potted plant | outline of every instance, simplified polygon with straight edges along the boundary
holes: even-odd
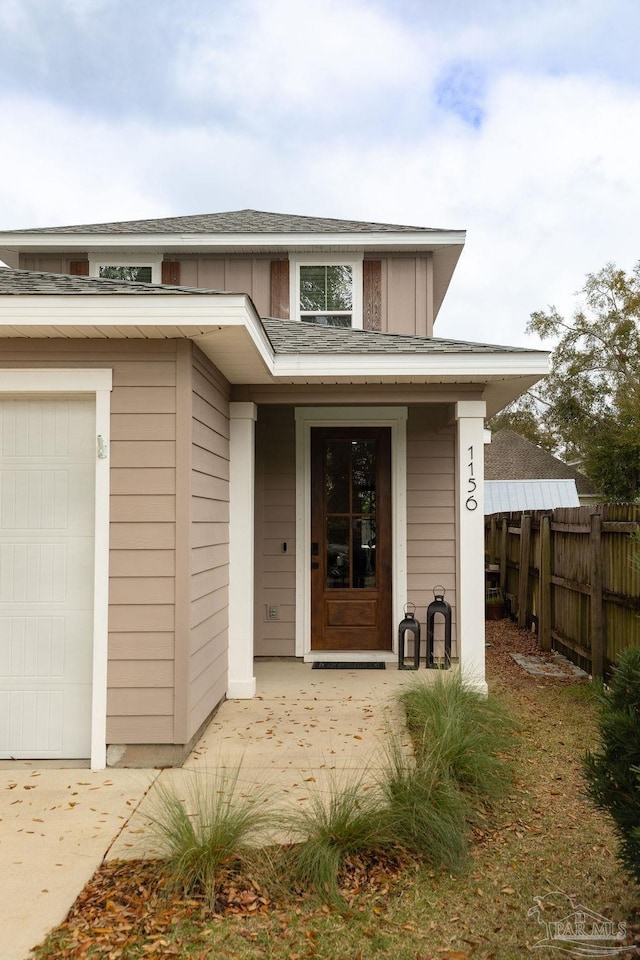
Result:
[[[500,588],[491,588],[487,590],[485,598],[485,620],[496,620],[503,619],[506,615],[505,603]]]

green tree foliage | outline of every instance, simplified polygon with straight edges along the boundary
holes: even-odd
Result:
[[[597,752],[586,754],[583,763],[590,796],[598,806],[608,811],[614,821],[619,842],[619,858],[630,874],[640,883],[640,754],[640,648],[628,648],[621,656],[613,674],[609,688],[602,691],[600,698],[599,736],[600,742]]]
[[[543,340],[556,340],[550,374],[539,386],[516,405],[509,415],[537,419],[543,444],[569,461],[577,460],[606,498],[621,501],[635,500],[640,493],[640,261],[629,274],[610,263],[595,274],[588,274],[571,322],[566,320],[553,308],[532,313],[526,332],[537,334]]]

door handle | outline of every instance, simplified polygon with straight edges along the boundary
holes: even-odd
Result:
[[[319,554],[319,543],[317,542],[312,542],[311,547],[311,555],[314,556],[318,556]]]

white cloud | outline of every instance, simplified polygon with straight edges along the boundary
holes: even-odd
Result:
[[[175,82],[185,100],[242,118],[252,127],[266,126],[276,118],[297,118],[306,131],[328,123],[336,131],[338,123],[359,112],[365,121],[367,106],[382,98],[408,91],[433,69],[430,65],[439,61],[434,37],[416,37],[389,13],[359,0],[317,0],[312,4],[301,4],[295,0],[270,0],[269,4],[247,0],[228,7],[222,17],[207,15],[192,24],[184,36],[174,68]]]
[[[453,4],[462,19],[456,29],[444,18],[408,17],[383,5],[354,0],[319,0],[313,6],[286,0],[244,0],[235,4],[183,5],[176,17],[176,40],[165,70],[176,79],[174,120],[148,115],[136,121],[102,113],[99,103],[84,102],[81,114],[46,93],[1,96],[5,148],[0,155],[0,228],[151,217],[250,207],[300,213],[468,229],[467,245],[438,322],[438,335],[527,344],[523,331],[531,311],[551,303],[568,312],[585,275],[612,260],[629,269],[640,254],[640,203],[635,173],[640,125],[640,83],[613,75],[607,77],[581,67],[605,17],[603,3],[591,3],[575,31],[570,29],[580,3],[561,5],[529,2],[507,17],[504,4],[488,5],[491,17],[462,16],[465,3]],[[434,102],[437,82],[452,65],[469,62],[485,118],[477,130]],[[9,2],[0,11],[19,19],[28,7]],[[564,45],[563,70],[545,68],[545,57],[552,63]],[[619,18],[627,2],[618,0],[610,16]],[[30,29],[28,18],[15,29]]]

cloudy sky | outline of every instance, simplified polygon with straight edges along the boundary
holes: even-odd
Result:
[[[436,327],[437,335],[536,346],[524,332],[530,311],[553,304],[569,312],[586,273],[612,261],[629,270],[640,257],[640,2],[633,0],[130,0],[0,0],[0,229],[202,213],[250,207],[272,211],[467,229],[467,245]]]

